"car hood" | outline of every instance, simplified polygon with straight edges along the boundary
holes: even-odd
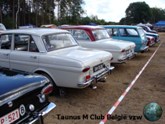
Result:
[[[76,61],[82,64],[89,64],[95,61],[106,60],[104,61],[109,60],[112,58],[112,54],[108,52],[100,50],[91,49],[82,47],[81,46],[77,46],[75,47],[67,48],[54,51],[48,53],[50,57],[51,56],[55,56],[59,58],[62,58],[69,61]],[[69,63],[61,63],[57,62],[62,65],[63,64],[67,64],[69,66],[73,66],[73,65],[68,62]],[[78,65],[75,64],[74,66],[77,67],[76,66],[78,67]]]
[[[0,103],[0,105],[2,101],[1,100],[7,98],[7,97],[11,97],[11,95],[13,95],[17,93],[19,93],[23,91],[24,92],[32,88],[34,89],[35,87],[39,87],[39,86],[41,87],[42,82],[40,81],[46,80],[48,79],[42,76],[37,75],[33,75],[27,74],[21,72],[21,74],[19,71],[19,73],[15,71],[12,71],[12,72],[8,70],[4,69],[0,69]]]
[[[119,40],[110,38],[108,39],[104,39],[96,41],[97,42],[104,44],[108,45],[106,46],[111,45],[116,46],[120,48],[121,49],[127,49],[134,48],[135,47],[135,43],[128,41]]]

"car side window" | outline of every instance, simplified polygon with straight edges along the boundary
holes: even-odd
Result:
[[[33,39],[30,35],[24,34],[15,34],[14,37],[14,50],[19,51],[25,51],[34,52],[38,52],[38,49]]]
[[[12,34],[4,34],[0,36],[0,48],[2,49],[6,49],[7,50],[11,49],[12,39]]]
[[[89,37],[84,30],[72,30],[72,34],[75,39],[78,40],[90,41],[90,38]]]
[[[123,36],[128,36],[127,32],[124,28],[120,28],[119,31],[120,35]]]
[[[110,37],[111,36],[117,36],[118,35],[117,30],[116,28],[108,28],[107,31]]]
[[[36,44],[32,38],[33,37],[31,37],[29,45],[29,52],[39,52],[39,51]]]
[[[117,28],[113,28],[112,31],[112,36],[118,36],[118,32]]]

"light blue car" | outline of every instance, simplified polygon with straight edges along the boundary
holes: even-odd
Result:
[[[136,26],[122,25],[105,25],[103,26],[106,30],[107,28],[107,30],[109,34],[113,39],[117,39],[127,41],[131,41],[135,43],[135,45],[136,43],[135,52],[143,52],[148,50],[148,48],[147,44],[148,40],[147,41],[146,35],[141,27]]]

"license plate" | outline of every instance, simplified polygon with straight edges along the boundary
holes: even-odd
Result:
[[[104,68],[104,65],[102,64],[100,64],[93,67],[93,72],[96,72]]]
[[[17,109],[15,110],[0,118],[0,124],[10,124],[14,122],[20,118],[19,110]]]

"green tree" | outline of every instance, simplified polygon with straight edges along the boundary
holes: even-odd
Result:
[[[157,8],[153,7],[155,8],[151,8],[152,18],[151,19],[151,23],[154,23],[160,20],[165,20],[165,9]]]
[[[84,2],[83,0],[57,0],[58,4],[59,7],[57,8],[59,9],[58,14],[59,23],[62,24],[78,24],[80,21],[81,16],[84,12],[84,10],[83,10],[81,5],[85,3]]]
[[[16,26],[16,14],[17,16],[17,24],[18,26],[31,24],[39,26],[42,24],[45,24],[54,22],[54,9],[55,7],[54,0],[0,0],[0,22],[6,24],[4,25],[8,28],[15,28]],[[20,8],[18,8],[18,5],[20,5]]]
[[[5,0],[0,0],[0,20],[2,24],[3,22],[4,26],[5,24],[7,28],[11,27],[15,27],[15,13],[16,5],[15,7],[16,1],[12,0],[14,1],[7,0],[3,1]]]
[[[87,15],[86,17],[82,17],[81,20],[81,24],[84,25],[88,24],[92,21],[91,20]]]
[[[129,24],[136,24],[141,22],[144,23],[149,22],[151,18],[151,10],[149,6],[149,5],[144,2],[133,2],[135,3],[131,3],[128,7],[125,12],[126,14],[126,19]]]

